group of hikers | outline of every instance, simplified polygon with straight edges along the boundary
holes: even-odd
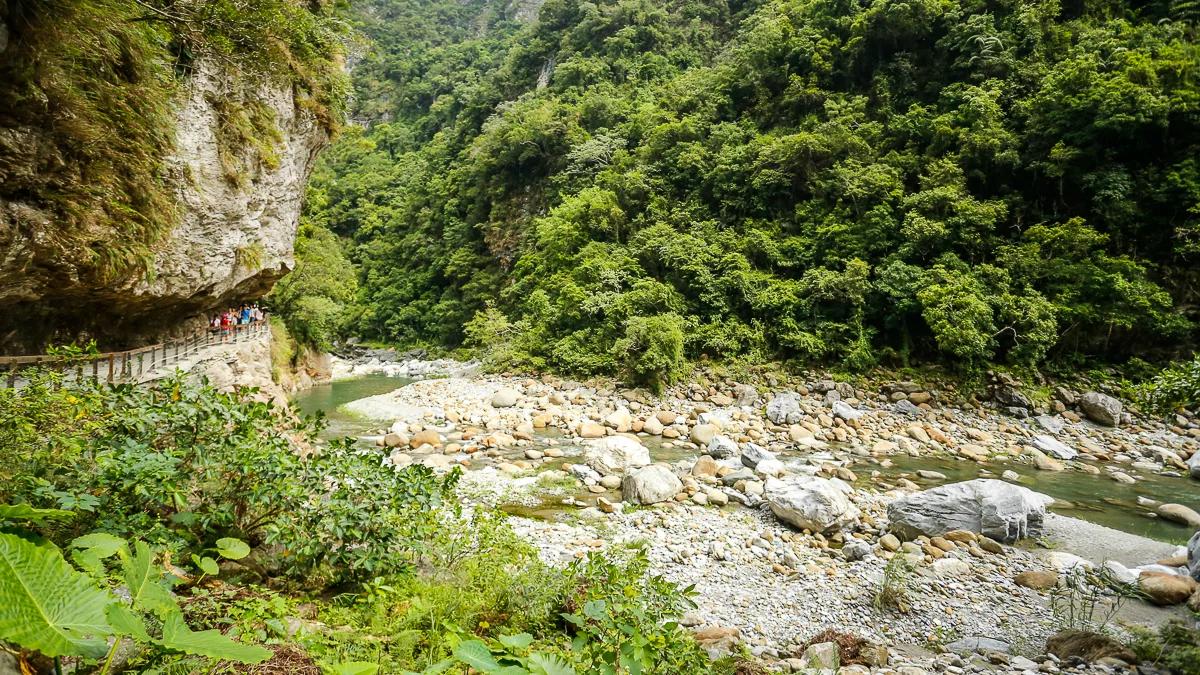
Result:
[[[209,323],[209,328],[211,332],[225,335],[231,332],[235,327],[247,325],[265,320],[265,312],[256,304],[244,304],[236,308],[231,308],[212,316]]]

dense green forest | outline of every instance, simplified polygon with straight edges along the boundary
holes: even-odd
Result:
[[[524,22],[488,1],[361,0],[354,11],[372,45],[355,66],[354,128],[329,151],[311,186],[308,222],[346,238],[360,275],[359,299],[346,310],[348,331],[395,343],[481,346],[503,363],[591,374],[620,368],[644,379],[671,372],[684,358],[775,358],[839,364],[855,369],[933,359],[957,364],[1119,361],[1134,353],[1171,357],[1195,345],[1200,236],[1200,53],[1195,2],[911,0],[799,0],[749,1],[547,0],[535,21]]]

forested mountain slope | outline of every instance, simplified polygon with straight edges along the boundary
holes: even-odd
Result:
[[[534,23],[515,22],[515,8],[483,2],[372,0],[357,5],[377,48],[355,69],[357,117],[366,128],[346,135],[326,157],[312,188],[310,219],[354,241],[363,290],[354,327],[365,335],[407,343],[490,343],[507,360],[583,373],[609,372],[622,363],[643,377],[667,371],[681,358],[749,356],[838,362],[857,368],[921,358],[971,365],[1169,353],[1195,344],[1197,263],[1200,258],[1200,85],[1195,2],[923,0],[722,2],[705,0],[547,0]]]

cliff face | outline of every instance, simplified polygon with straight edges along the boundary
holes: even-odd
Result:
[[[229,82],[207,67],[192,78],[179,108],[175,151],[167,161],[180,208],[179,223],[156,248],[152,275],[121,290],[129,303],[154,308],[171,308],[170,314],[180,317],[262,295],[291,268],[294,242],[304,188],[316,156],[329,139],[313,115],[297,106],[290,86],[260,84],[251,91],[234,92]],[[235,108],[253,104],[270,119],[269,128],[251,130],[267,137],[245,143],[245,139],[231,138],[227,116],[244,114]]]
[[[264,294],[292,266],[292,250],[304,187],[317,153],[329,139],[315,115],[298,104],[291,84],[232,77],[211,66],[200,65],[179,87],[171,114],[175,120],[173,146],[163,164],[162,178],[175,202],[174,226],[150,244],[150,259],[142,267],[113,275],[98,274],[81,261],[93,252],[79,249],[77,231],[68,244],[59,236],[60,218],[36,204],[0,195],[0,352],[35,352],[48,341],[70,339],[82,335],[96,336],[104,346],[120,348],[196,325],[205,312]],[[0,148],[6,155],[0,182],[22,171],[31,175],[47,170],[47,159],[38,152],[49,144],[40,140],[43,130],[29,125],[5,128],[0,123]],[[111,239],[111,231],[88,233],[93,247],[103,249]]]

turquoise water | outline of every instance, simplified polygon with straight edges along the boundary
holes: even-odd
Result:
[[[329,423],[328,427],[321,435],[326,438],[334,438],[359,435],[379,431],[378,423],[363,419],[344,411],[341,406],[352,401],[390,392],[413,381],[409,378],[394,377],[381,375],[369,375],[351,379],[340,380],[315,386],[298,394],[292,398],[292,402],[305,414],[324,413]]]

